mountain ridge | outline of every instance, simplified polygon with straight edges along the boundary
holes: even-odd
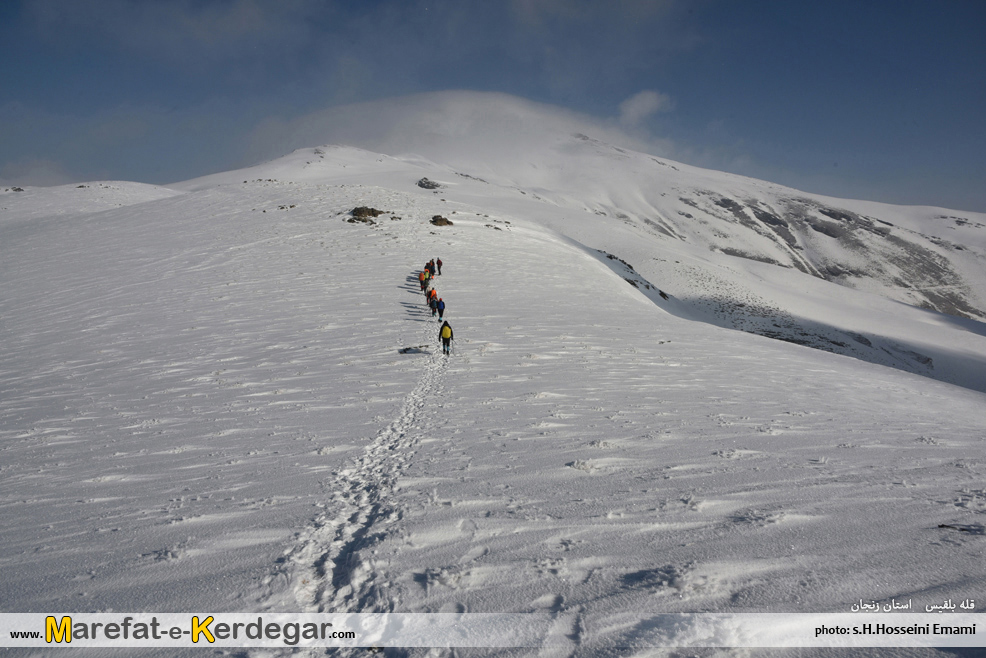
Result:
[[[474,92],[423,95],[332,110],[302,122],[293,139],[307,139],[326,132],[326,121],[353,137],[354,144],[306,147],[250,167],[147,190],[147,198],[225,187],[230,195],[250,184],[369,185],[430,195],[451,206],[459,203],[509,216],[528,218],[582,245],[591,253],[605,252],[615,257],[606,264],[634,263],[636,269],[622,278],[641,281],[668,296],[651,300],[676,315],[886,365],[984,391],[986,378],[975,371],[986,362],[986,349],[981,340],[986,312],[986,214],[827,197],[748,177],[700,168],[631,148],[647,146],[612,127],[566,111],[504,95]],[[35,194],[54,195],[36,189],[16,194],[21,206]],[[427,191],[415,184],[425,177],[441,186]],[[57,195],[92,194],[63,185]]]
[[[394,100],[360,105],[355,115],[336,109],[308,122],[299,133],[313,138],[329,119],[355,136],[351,144],[304,148],[245,171],[244,178],[278,176],[310,181],[368,180],[406,190],[425,177],[440,183],[440,189],[420,192],[480,207],[494,200],[499,209],[530,218],[586,246],[637,264],[637,275],[680,302],[668,309],[685,317],[845,355],[985,390],[986,381],[961,362],[969,355],[977,366],[984,361],[984,347],[963,333],[979,337],[986,310],[986,214],[922,206],[904,206],[812,194],[767,181],[697,167],[631,148],[645,146],[627,137],[618,145],[591,135],[620,135],[615,127],[591,123],[587,118],[508,96],[478,93],[419,95],[404,105]],[[979,324],[930,321],[918,312],[878,301],[880,322],[845,322],[833,302],[849,294],[860,309],[870,304],[868,294],[912,307],[964,318]],[[238,184],[238,172],[182,183],[182,188],[222,181]],[[800,274],[839,287],[827,290],[800,279]],[[901,314],[908,316],[908,331],[895,327]],[[936,335],[943,326],[957,328],[955,334]]]

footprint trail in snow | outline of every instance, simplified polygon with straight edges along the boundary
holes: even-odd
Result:
[[[270,608],[299,608],[306,611],[329,612],[364,612],[388,609],[392,606],[378,595],[378,570],[367,550],[388,535],[390,526],[402,518],[404,511],[393,496],[398,479],[408,466],[427,426],[421,423],[429,401],[441,391],[443,376],[448,367],[448,358],[439,354],[432,354],[425,363],[420,380],[404,400],[397,417],[368,444],[361,455],[349,466],[340,471],[325,486],[332,494],[332,501],[325,506],[327,510],[299,535],[297,545],[282,558],[279,573],[268,579],[268,586],[280,578],[287,578],[288,596],[293,595],[294,601],[267,601]]]

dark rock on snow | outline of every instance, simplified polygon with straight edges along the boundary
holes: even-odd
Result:
[[[351,212],[352,218],[345,220],[351,223],[360,222],[375,224],[372,218],[378,217],[386,212],[368,207],[364,206],[354,208]]]

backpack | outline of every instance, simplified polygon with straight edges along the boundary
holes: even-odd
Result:
[[[446,339],[451,338],[452,333],[451,326],[446,325],[441,328],[441,338]]]

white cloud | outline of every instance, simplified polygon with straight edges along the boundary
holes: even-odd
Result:
[[[620,114],[620,123],[630,127],[639,125],[642,121],[656,113],[670,111],[673,106],[671,97],[666,94],[652,90],[644,90],[624,100],[619,106]]]
[[[412,153],[449,162],[469,160],[477,153],[482,153],[493,161],[523,158],[517,150],[519,144],[530,150],[555,147],[560,139],[567,140],[574,133],[583,133],[611,144],[647,151],[648,146],[613,122],[599,119],[559,107],[535,102],[504,93],[463,91],[446,91],[427,93],[334,107],[298,117],[272,117],[259,124],[254,131],[244,154],[247,163],[282,155],[292,149],[327,144],[343,144],[394,155]]]

